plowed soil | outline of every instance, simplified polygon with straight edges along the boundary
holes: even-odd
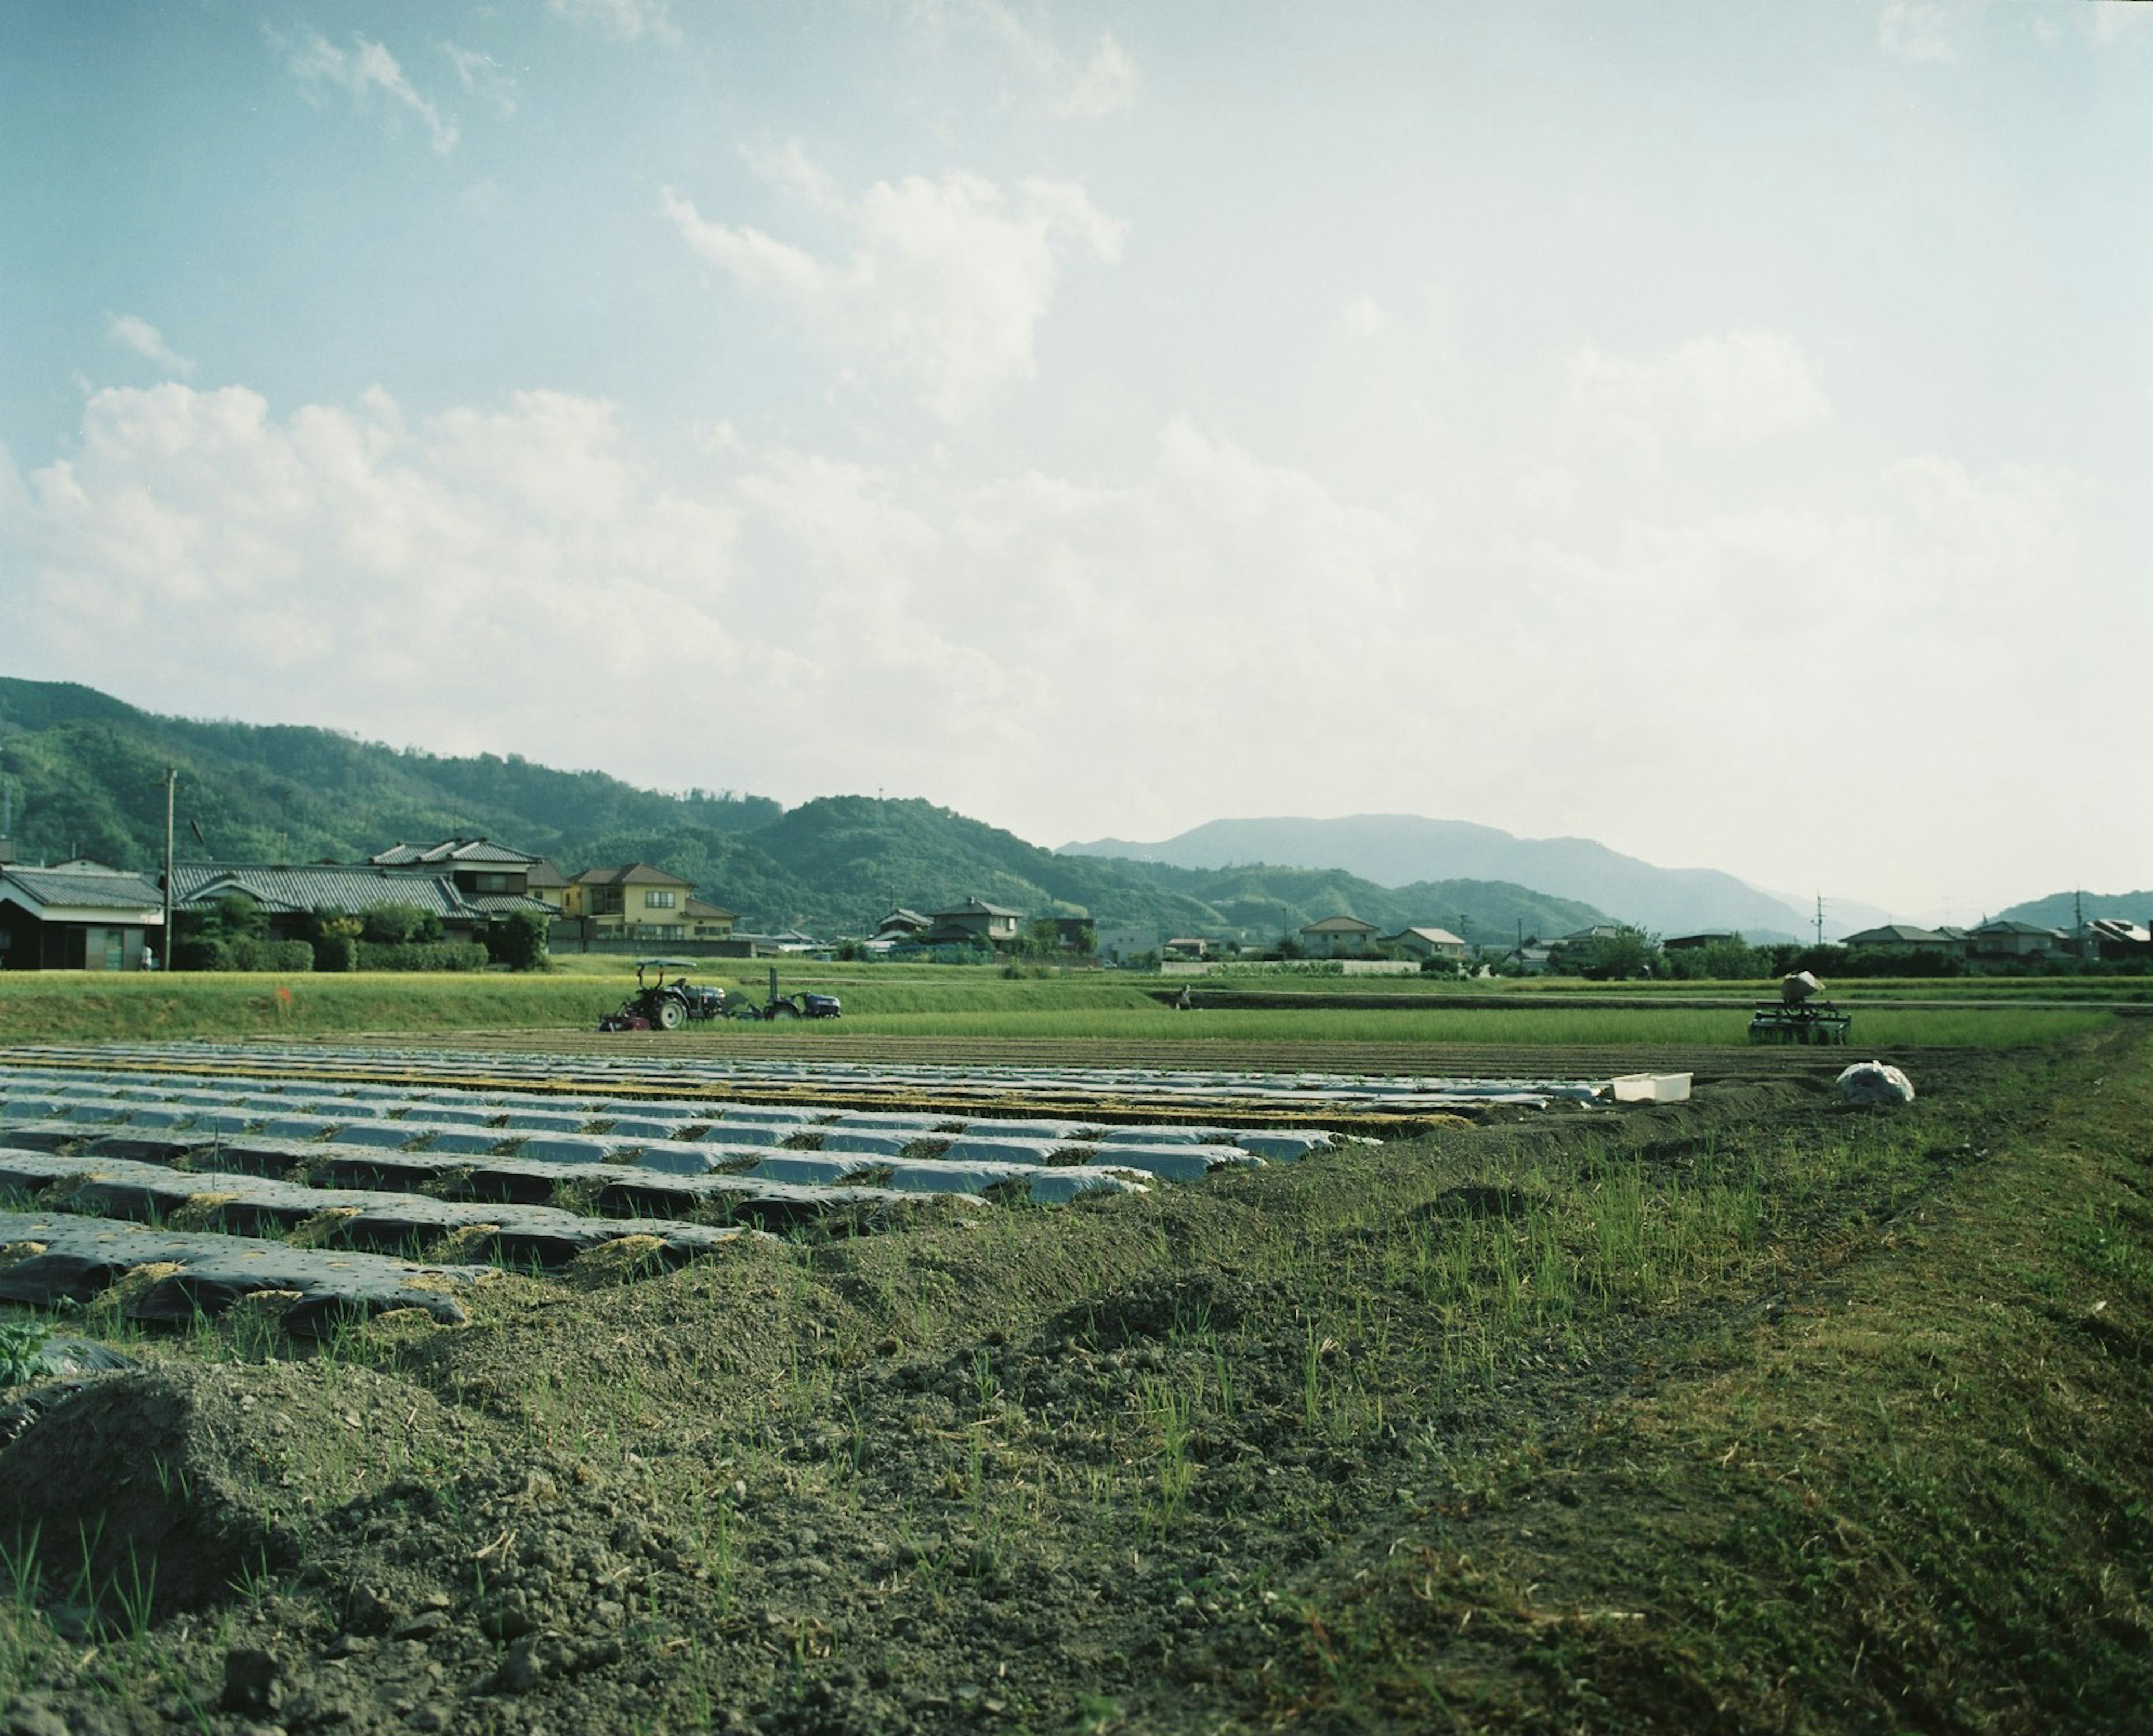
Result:
[[[140,1367],[31,1386],[0,1417],[0,1728],[34,1736],[174,1730],[369,1732],[2130,1729],[2153,1688],[2146,1439],[2153,1400],[2149,1037],[2125,1031],[2063,1051],[1902,1057],[1922,1095],[1891,1114],[1840,1105],[1829,1083],[1846,1058],[1765,1051],[1668,1058],[1699,1075],[1690,1103],[1468,1127],[1129,1197],[991,1214],[943,1199],[878,1235],[747,1240],[672,1271],[588,1259],[546,1280],[508,1276],[476,1292],[466,1327],[394,1313],[317,1346],[293,1341],[263,1308],[181,1333],[118,1341]],[[1591,1056],[1478,1052],[1472,1072],[1590,1072]]]

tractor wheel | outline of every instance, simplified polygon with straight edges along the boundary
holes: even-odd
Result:
[[[684,1008],[679,1001],[669,996],[659,1000],[654,1010],[654,1022],[660,1028],[669,1031],[679,1029],[684,1020]]]
[[[774,1020],[791,1020],[798,1018],[801,1015],[797,1007],[787,1002],[781,1001],[770,1008],[767,1016]]]

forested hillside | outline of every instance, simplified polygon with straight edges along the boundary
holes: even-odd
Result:
[[[1157,927],[1169,933],[1270,939],[1321,916],[1350,913],[1392,930],[1413,923],[1460,929],[1478,944],[1524,934],[1554,934],[1607,919],[1593,907],[1499,883],[1458,880],[1390,890],[1341,871],[1244,866],[1211,870],[1059,854],[927,802],[827,796],[788,811],[762,797],[644,791],[598,771],[561,771],[513,756],[445,757],[367,742],[319,728],[181,720],[148,714],[84,686],[0,679],[0,773],[19,858],[35,862],[82,854],[121,866],[150,868],[162,857],[165,767],[178,767],[178,851],[181,860],[262,861],[356,860],[392,843],[481,835],[555,859],[566,871],[644,860],[695,881],[701,896],[738,913],[749,929],[802,928],[825,936],[867,932],[893,903],[929,912],[975,896],[1034,915],[1086,914],[1102,924]]]
[[[1671,934],[1715,928],[1789,940],[1806,930],[1806,916],[1781,899],[1714,869],[1661,868],[1582,837],[1522,838],[1488,825],[1406,814],[1363,814],[1327,819],[1284,817],[1213,820],[1172,838],[1148,844],[1111,838],[1063,846],[1064,853],[1163,863],[1201,869],[1251,862],[1344,870],[1388,887],[1450,883],[1515,884],[1588,902],[1646,929]],[[1858,916],[1855,926],[1886,919],[1879,912]]]
[[[0,679],[0,777],[11,784],[18,852],[26,858],[80,854],[137,866],[161,853],[165,767],[180,771],[179,820],[192,855],[227,860],[353,859],[401,838],[416,841],[456,834],[496,836],[537,853],[552,854],[605,833],[670,831],[686,825],[722,834],[748,832],[778,817],[779,805],[763,797],[649,792],[597,771],[562,772],[512,756],[454,758],[387,747],[318,728],[188,720],[152,715],[83,686]]]

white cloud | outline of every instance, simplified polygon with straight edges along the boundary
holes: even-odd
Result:
[[[1397,520],[1341,501],[1313,479],[1177,420],[1161,429],[1148,461],[1123,483],[1083,482],[1029,471],[977,486],[954,486],[933,470],[857,467],[797,454],[770,454],[742,483],[743,507],[800,563],[790,588],[813,599],[817,669],[807,680],[818,727],[791,745],[808,788],[857,787],[863,761],[893,787],[925,789],[971,812],[1007,813],[1012,788],[1051,765],[1056,807],[1093,807],[1138,779],[1161,805],[1248,775],[1320,782],[1343,743],[1414,710],[1458,713],[1491,702],[1507,675],[1463,667],[1473,599],[1442,620],[1418,610],[1428,553]],[[1443,645],[1461,659],[1438,695],[1419,678]],[[1278,677],[1290,672],[1291,704],[1282,706]]]
[[[674,45],[681,40],[680,33],[670,18],[670,0],[548,0],[551,12],[578,25],[590,27],[616,41],[634,42],[646,36],[659,43]]]
[[[666,486],[618,430],[610,405],[553,393],[522,393],[501,411],[461,410],[414,425],[378,390],[350,406],[308,405],[278,420],[255,392],[168,385],[99,392],[89,400],[76,454],[33,472],[0,506],[0,558],[23,578],[0,594],[0,637],[31,661],[185,710],[334,723],[449,746],[522,750],[542,739],[557,763],[593,764],[635,754],[644,708],[613,703],[664,670],[716,682],[736,664],[740,644],[723,622],[736,515],[722,502],[689,498]]]
[[[1660,356],[1640,362],[1584,345],[1566,358],[1569,421],[1575,432],[1608,440],[1649,466],[1659,464],[1671,442],[1710,448],[1738,448],[1799,430],[1825,418],[1829,408],[1799,346],[1780,333],[1749,331],[1694,339]]]
[[[381,43],[354,33],[351,50],[339,49],[317,32],[310,31],[296,44],[272,34],[285,52],[287,66],[311,101],[315,89],[324,84],[349,91],[357,106],[367,106],[374,93],[421,119],[428,129],[433,149],[444,155],[454,149],[459,135],[456,122],[416,90],[392,53]]]
[[[1556,465],[1531,468],[1513,480],[1509,497],[1519,511],[1535,520],[1560,520],[1569,517],[1576,502],[1578,479],[1569,471]]]
[[[842,364],[858,362],[911,382],[929,409],[949,423],[964,420],[1000,389],[1034,374],[1033,335],[1051,299],[1061,259],[1074,252],[1110,261],[1118,257],[1124,227],[1101,212],[1078,185],[1026,179],[1011,192],[965,171],[877,183],[849,203],[796,146],[756,161],[767,177],[850,229],[853,251],[843,263],[830,264],[751,227],[712,222],[670,187],[663,191],[663,208],[694,252],[725,271],[745,292],[783,306],[813,345]]]
[[[2077,8],[2081,26],[2089,40],[2101,46],[2130,38],[2130,33],[2148,28],[2147,19],[2153,15],[2142,5],[2116,3],[2100,3]]]
[[[190,378],[196,370],[196,363],[171,349],[157,328],[135,314],[109,316],[108,338],[115,343],[153,362],[167,371]]]
[[[444,42],[437,44],[450,60],[466,92],[489,104],[501,119],[511,118],[517,111],[516,81],[490,53],[463,48],[452,43]]]
[[[1879,878],[1825,878],[1827,890],[1881,891],[1904,860],[1982,859],[1997,790],[2027,823],[2068,824],[2072,783],[2052,775],[2059,741],[2137,739],[2145,708],[2128,683],[2084,679],[2102,646],[2153,631],[2145,603],[2100,603],[2101,559],[2081,545],[2099,506],[2071,473],[1913,456],[1826,497],[1796,490],[1740,509],[1589,511],[1566,471],[1518,469],[1507,452],[1452,486],[1514,504],[1477,525],[1443,501],[1374,507],[1186,419],[1169,420],[1121,476],[1080,478],[1023,470],[969,482],[930,461],[879,466],[761,444],[729,424],[701,430],[691,481],[663,474],[604,401],[546,391],[413,420],[383,392],[277,415],[257,394],[167,384],[94,395],[68,456],[23,476],[0,461],[1,635],[22,667],[93,683],[155,709],[333,725],[447,751],[512,751],[670,787],[737,783],[789,798],[882,784],[1044,837],[1180,826],[1217,812],[1418,811],[1626,840],[1641,791],[1710,790],[1710,802],[1652,804],[1654,853],[1764,874],[1772,862],[1729,860],[1729,841],[1782,837],[1792,816],[1830,812],[1835,852]],[[653,689],[721,696],[724,715],[784,719],[751,735],[699,729]],[[1753,726],[1791,700],[1825,732]],[[1942,787],[1974,798],[1942,805],[1906,793]]]
[[[1348,335],[1358,339],[1367,339],[1380,335],[1389,328],[1392,323],[1390,316],[1372,295],[1362,293],[1348,301],[1341,316],[1343,328]]]
[[[1886,0],[1879,18],[1877,37],[1879,48],[1893,57],[1916,62],[1949,62],[1957,59],[1947,24],[1947,8],[1933,0]]]
[[[156,708],[328,723],[455,750],[510,751],[674,783],[746,781],[802,795],[880,781],[997,814],[1043,763],[1071,766],[1098,800],[1134,765],[1156,763],[1162,801],[1216,776],[1260,742],[1278,776],[1311,778],[1383,720],[1410,735],[1431,707],[1463,730],[1509,678],[1468,667],[1468,639],[1490,602],[1463,583],[1440,610],[1430,606],[1431,553],[1410,528],[1185,422],[1169,423],[1127,482],[1078,482],[1033,473],[965,486],[932,466],[868,466],[787,450],[729,451],[709,461],[738,471],[685,489],[662,479],[604,403],[549,392],[410,420],[384,393],[277,415],[257,393],[170,385],[95,394],[73,452],[0,491],[0,561],[23,578],[0,596],[0,636],[31,666],[97,683]],[[658,671],[681,690],[724,694],[728,715],[783,715],[721,779],[710,756],[727,748],[664,705],[637,703]],[[1291,724],[1272,685],[1245,676],[1292,668]],[[1458,664],[1433,695],[1421,676],[1444,655]]]
[[[1061,50],[1047,28],[1030,26],[1003,0],[975,0],[970,12],[990,36],[1002,43],[1028,71],[1058,90],[1051,105],[1056,114],[1075,119],[1098,119],[1127,108],[1134,104],[1138,83],[1137,66],[1110,33],[1102,33],[1089,57],[1081,64]]]
[[[744,147],[741,156],[761,179],[799,199],[819,212],[842,213],[846,203],[842,192],[833,178],[808,158],[800,139],[789,138],[783,146],[774,150]]]
[[[1090,59],[1077,74],[1066,94],[1057,105],[1058,111],[1077,118],[1097,119],[1133,105],[1138,82],[1135,64],[1109,33],[1102,34]]]

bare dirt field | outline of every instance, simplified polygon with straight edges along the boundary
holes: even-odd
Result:
[[[929,1194],[889,1209],[811,1216],[670,1265],[630,1237],[457,1291],[465,1325],[399,1308],[309,1337],[288,1331],[273,1293],[175,1326],[143,1326],[129,1306],[159,1275],[125,1277],[71,1309],[5,1316],[120,1352],[138,1365],[12,1387],[0,1424],[0,1727],[12,1733],[396,1731],[2117,1730],[2140,1728],[2153,1689],[2153,1029],[2136,1023],[2035,1050],[1900,1055],[1921,1094],[1896,1111],[1850,1107],[1830,1087],[1846,1051],[1321,1053],[1325,1067],[1545,1078],[1681,1065],[1697,1082],[1687,1103],[1425,1115],[1409,1135],[1047,1206]],[[496,1053],[686,1056],[702,1039],[638,1047],[512,1037]],[[1287,1070],[1313,1060],[1240,1046],[1232,1065]],[[1127,1058],[1064,1042],[1054,1063]]]

